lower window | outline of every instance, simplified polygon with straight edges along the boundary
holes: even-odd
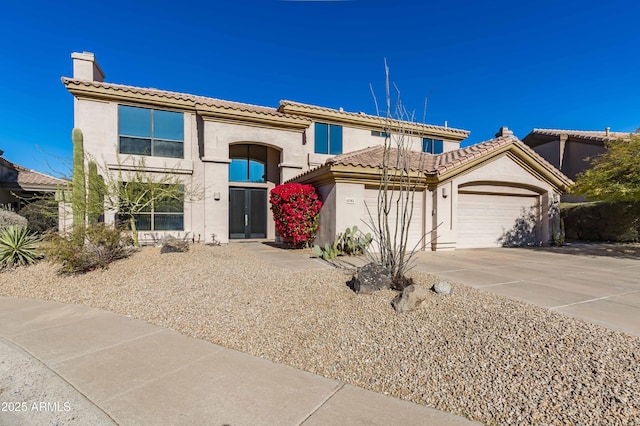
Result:
[[[158,185],[156,188],[133,184],[130,188],[127,184],[123,184],[123,192],[121,196],[120,212],[117,216],[118,222],[130,229],[130,216],[134,218],[136,231],[184,231],[184,187],[180,185]],[[133,212],[132,216],[123,212],[126,211]]]

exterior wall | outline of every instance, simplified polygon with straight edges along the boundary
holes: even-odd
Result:
[[[366,227],[361,218],[366,214],[366,208],[364,204],[365,194],[365,188],[364,184],[350,183],[342,183],[340,182],[336,184],[336,198],[335,196],[336,209],[335,232],[333,238],[335,238],[335,234],[344,232],[346,228],[356,226],[366,233]]]
[[[343,145],[342,153],[346,153],[370,147],[384,144],[385,138],[381,136],[374,136],[371,129],[365,129],[342,126],[343,130]],[[306,131],[307,144],[304,146],[308,157],[308,166],[312,167],[324,164],[326,160],[332,157],[331,155],[321,154],[315,154],[314,149],[315,136],[314,132],[315,126],[313,123]],[[412,136],[408,135],[410,150],[422,151],[422,137]],[[454,150],[459,148],[459,142],[453,142],[444,140],[443,143],[443,152]],[[395,136],[392,134],[392,144],[396,141]]]
[[[131,168],[140,165],[139,161],[143,158],[145,169],[151,173],[170,173],[186,186],[192,188],[197,192],[203,192],[206,185],[204,178],[204,163],[193,160],[198,158],[198,144],[196,118],[193,113],[184,112],[184,159],[118,154],[118,103],[81,99],[75,99],[74,127],[82,129],[84,149],[87,160],[92,159],[98,164],[99,174],[112,173],[111,179],[117,178],[114,174],[120,167]],[[167,233],[182,237],[189,231],[191,237],[205,241],[210,241],[210,235],[207,235],[203,220],[205,213],[202,207],[202,201],[190,202],[186,201],[184,207],[184,231],[140,231],[139,236],[141,243],[153,242],[153,236],[161,237]],[[108,209],[105,213],[105,222],[114,224],[116,211]],[[149,107],[145,105],[136,106]]]
[[[592,158],[605,152],[605,147],[598,145],[568,141],[566,151],[564,165],[562,170],[570,179],[575,180],[577,175],[590,167],[590,162],[585,159],[591,157]]]
[[[431,246],[432,250],[450,250],[455,248],[457,237],[457,231],[456,227],[457,219],[456,209],[457,205],[457,188],[454,182],[450,181],[441,184],[434,190],[430,192],[432,205],[431,240]]]
[[[316,190],[322,203],[320,214],[319,231],[318,235],[315,241],[316,244],[323,246],[328,243],[330,244],[334,241],[336,233],[337,204],[336,189],[336,183],[331,183],[316,187]]]
[[[536,152],[557,168],[561,170],[560,157],[560,141],[556,140],[545,144],[539,145],[532,149]],[[565,159],[566,162],[566,156]]]

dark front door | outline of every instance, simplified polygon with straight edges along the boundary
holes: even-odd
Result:
[[[262,188],[230,188],[229,229],[231,239],[266,238],[266,219],[267,197],[267,190]]]

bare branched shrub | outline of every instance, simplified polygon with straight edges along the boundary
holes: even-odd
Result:
[[[380,180],[377,201],[374,212],[372,206],[366,206],[369,218],[367,224],[371,229],[374,242],[366,252],[372,262],[382,265],[389,271],[393,279],[399,280],[412,268],[414,257],[424,244],[426,235],[425,233],[412,247],[409,242],[411,220],[413,216],[416,191],[425,186],[425,155],[421,152],[412,151],[412,137],[417,136],[408,124],[414,122],[415,114],[408,111],[402,102],[398,88],[394,85],[397,96],[394,106],[391,101],[391,87],[389,79],[389,69],[385,60],[385,91],[386,111],[381,115],[373,90],[374,101],[385,133],[383,156],[380,166]]]

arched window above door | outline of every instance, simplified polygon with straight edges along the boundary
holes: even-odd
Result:
[[[267,159],[267,146],[244,144],[238,144],[229,146],[229,156],[231,160],[229,168],[229,181],[236,182],[243,182],[262,183],[266,182],[267,170],[266,171]]]

